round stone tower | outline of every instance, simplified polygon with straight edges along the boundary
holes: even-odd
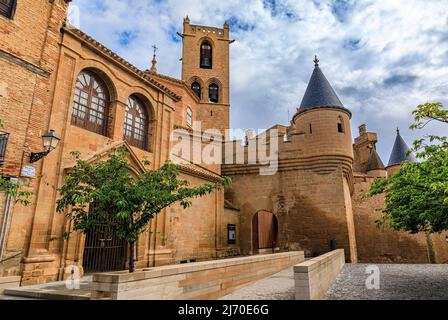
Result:
[[[344,249],[347,261],[357,263],[357,255],[355,231],[351,196],[354,190],[353,177],[353,162],[354,158],[353,145],[350,124],[351,112],[345,108],[319,67],[319,61],[315,58],[315,67],[299,110],[292,120],[291,131],[292,148],[296,149],[298,160],[305,169],[301,172],[304,188],[299,191],[301,202],[290,214],[291,221],[300,221],[307,224],[301,228],[297,227],[294,232],[310,240],[311,246],[304,247],[315,254],[327,252],[339,248]]]
[[[319,62],[316,57],[315,62],[315,67],[299,110],[292,120],[292,135],[296,135],[303,146],[301,149],[301,157],[308,158],[313,161],[315,167],[320,167],[324,170],[333,170],[335,166],[342,164],[344,172],[347,173],[351,171],[354,157],[353,152],[353,146],[350,123],[352,114],[348,109],[344,107],[340,100],[319,67]]]

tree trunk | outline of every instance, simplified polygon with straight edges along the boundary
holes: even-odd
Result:
[[[130,254],[129,261],[129,272],[131,273],[135,272],[135,268],[136,252],[136,242],[134,241],[129,241]]]
[[[427,232],[426,233],[426,238],[428,255],[428,259],[430,264],[435,264],[436,262],[435,254],[433,244],[431,237],[431,233]]]

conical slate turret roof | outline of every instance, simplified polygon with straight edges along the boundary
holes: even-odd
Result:
[[[385,167],[381,159],[376,150],[377,149],[373,149],[366,170],[367,172],[375,170],[384,170],[385,168]]]
[[[319,67],[319,61],[316,56],[315,63],[315,68],[311,77],[306,91],[303,99],[301,103],[299,112],[301,112],[312,109],[324,107],[329,107],[342,109],[351,112],[345,108],[330,84],[323,73]]]
[[[390,158],[388,165],[389,166],[400,164],[406,161],[415,162],[417,161],[412,153],[407,153],[411,150],[403,139],[400,134],[400,132],[397,128],[397,135],[393,149]]]

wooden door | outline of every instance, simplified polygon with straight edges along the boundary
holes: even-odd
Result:
[[[258,249],[263,249],[274,248],[276,244],[275,245],[277,234],[277,226],[276,219],[273,213],[268,212],[264,211],[260,211],[258,214]]]

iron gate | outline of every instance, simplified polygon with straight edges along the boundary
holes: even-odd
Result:
[[[103,272],[118,271],[126,269],[127,253],[127,242],[112,235],[109,231],[106,225],[96,225],[86,232],[86,236],[83,259],[83,268],[85,273]]]

